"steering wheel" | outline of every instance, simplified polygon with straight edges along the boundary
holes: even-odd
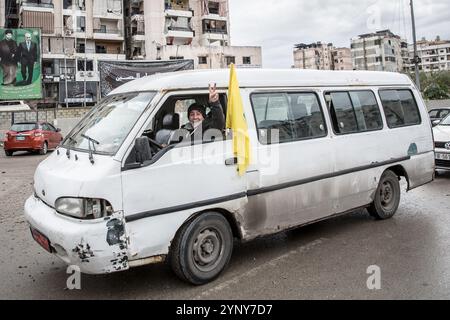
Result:
[[[164,149],[164,146],[161,145],[154,140],[150,138],[147,137],[151,144],[158,148],[158,150],[160,150]]]

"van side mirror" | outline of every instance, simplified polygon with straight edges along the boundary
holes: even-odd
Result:
[[[62,129],[58,128],[57,127],[56,132],[61,132],[61,130]]]
[[[433,121],[432,122],[432,126],[434,127],[440,124],[441,122],[441,120],[435,120]]]
[[[137,138],[135,142],[136,162],[142,164],[152,159],[152,154],[151,150],[150,143],[147,137],[143,136],[138,138]]]

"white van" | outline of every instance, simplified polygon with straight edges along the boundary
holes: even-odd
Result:
[[[68,135],[60,148],[38,166],[34,179],[35,194],[26,201],[25,214],[35,240],[68,264],[79,266],[82,272],[94,274],[108,273],[168,260],[178,276],[194,284],[203,284],[217,277],[226,266],[231,256],[234,238],[245,241],[319,221],[365,206],[376,219],[390,219],[398,209],[400,198],[400,177],[405,177],[408,191],[434,180],[435,159],[432,130],[425,105],[417,89],[407,76],[395,73],[282,70],[241,70],[237,72],[252,149],[252,163],[244,176],[238,176],[230,135],[205,139],[199,143],[157,140],[173,136],[187,119],[186,110],[193,102],[206,104],[208,99],[208,84],[216,82],[223,108],[227,106],[228,70],[214,71],[193,71],[156,75],[130,82],[114,91],[94,108]]]

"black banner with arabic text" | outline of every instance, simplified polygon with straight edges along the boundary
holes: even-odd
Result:
[[[171,60],[169,61],[98,61],[98,68],[100,72],[100,84],[101,96],[103,97],[107,95],[116,88],[130,81],[158,73],[164,73],[187,70],[194,70],[194,60]]]

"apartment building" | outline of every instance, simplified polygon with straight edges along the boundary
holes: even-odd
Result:
[[[418,55],[421,60],[419,67],[420,72],[421,71],[427,72],[450,71],[450,41],[441,40],[438,36],[435,40],[430,41],[423,39],[417,42],[417,49]],[[413,61],[414,55],[414,49],[413,45],[409,45],[409,53],[410,61]],[[415,72],[415,65],[410,63],[409,67],[411,72]]]
[[[332,43],[326,44],[322,42],[316,42],[318,43],[306,44],[296,44],[294,51],[294,68],[305,69],[328,70],[352,70],[351,53],[349,48],[335,48]]]
[[[56,105],[61,99],[60,95],[62,83],[66,80],[75,86],[87,81],[89,89],[89,101],[94,102],[97,96],[99,77],[97,66],[97,60],[125,60],[125,47],[123,5],[122,0],[7,0],[0,15],[6,18],[2,26],[18,28],[41,28],[42,63],[44,100],[37,102],[42,105]],[[7,17],[17,17],[17,23]]]
[[[231,46],[230,33],[229,5],[227,0],[125,0],[126,50],[127,58],[134,60],[159,60],[182,59],[193,59],[196,69],[215,68],[225,68],[231,63],[235,63],[239,67],[262,67],[261,47]]]
[[[400,72],[404,72],[408,71],[409,65],[409,54],[407,41],[394,34],[389,30],[384,30],[373,33],[361,35],[355,38],[351,39],[351,48],[353,64],[353,68],[357,70],[381,71]]]
[[[351,49],[342,47],[343,48],[336,48],[332,50],[333,63],[334,67],[333,70],[353,70],[353,65],[352,60]]]

